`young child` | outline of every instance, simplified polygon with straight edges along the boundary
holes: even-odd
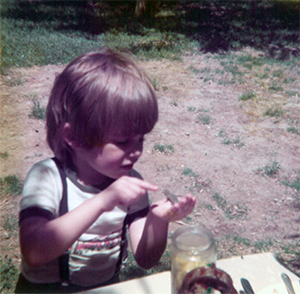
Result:
[[[99,51],[82,55],[69,64],[61,74],[57,76],[50,96],[46,114],[47,140],[56,157],[36,163],[30,170],[23,188],[20,212],[20,243],[22,255],[22,272],[15,292],[71,292],[81,287],[91,287],[110,283],[116,279],[126,247],[126,229],[127,225],[132,252],[137,262],[142,267],[148,269],[157,263],[165,249],[169,222],[182,219],[191,212],[195,204],[195,198],[189,194],[181,198],[176,205],[164,199],[149,205],[147,191],[158,191],[157,186],[142,179],[138,172],[133,169],[135,162],[142,156],[144,136],[152,130],[158,118],[158,108],[155,92],[148,77],[138,66],[130,55],[116,52],[103,46]],[[61,278],[70,283],[67,287],[61,286]],[[62,203],[67,199],[64,212],[60,211]]]

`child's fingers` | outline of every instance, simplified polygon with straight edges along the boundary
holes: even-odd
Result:
[[[186,197],[181,198],[178,204],[180,204],[178,205],[184,209],[185,207],[186,209],[190,207],[194,207],[196,203],[196,198],[191,195],[187,195]]]
[[[158,186],[156,185],[141,179],[136,178],[132,177],[130,177],[130,180],[134,182],[142,188],[147,190],[154,191],[158,190]]]
[[[183,218],[190,214],[193,210],[196,202],[196,198],[192,196],[193,197],[184,197],[177,203],[173,205],[172,209],[172,213],[173,215],[178,217],[179,218]]]

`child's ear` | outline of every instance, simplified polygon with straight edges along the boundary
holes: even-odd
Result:
[[[70,147],[74,147],[74,145],[75,145],[73,140],[72,137],[71,131],[71,127],[69,123],[65,123],[63,130],[63,136],[64,140]]]

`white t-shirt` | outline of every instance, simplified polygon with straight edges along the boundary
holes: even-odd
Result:
[[[82,286],[92,286],[105,282],[114,276],[118,259],[119,261],[122,231],[126,215],[136,218],[146,216],[149,206],[148,194],[132,205],[128,207],[122,206],[116,206],[112,211],[103,213],[87,231],[73,244],[69,250],[69,270],[71,283]],[[58,168],[52,159],[47,159],[34,164],[28,174],[23,188],[20,206],[20,221],[26,217],[35,216],[41,216],[51,219],[59,217],[59,207],[63,192],[62,183]],[[77,182],[75,172],[71,170],[65,169],[68,195],[68,211],[72,210],[101,191],[97,188],[92,186],[84,186]],[[53,283],[60,282],[59,272],[58,259],[37,268],[30,267],[23,258],[22,263],[22,272],[26,279],[34,283]],[[132,170],[129,175],[135,177],[142,178],[136,171]]]

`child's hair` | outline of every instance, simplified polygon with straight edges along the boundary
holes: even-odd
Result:
[[[70,124],[72,141],[78,146],[88,149],[104,144],[112,133],[118,133],[125,136],[140,134],[145,134],[151,131],[158,119],[158,108],[156,94],[149,78],[139,67],[130,54],[116,52],[106,47],[102,47],[98,51],[88,53],[78,57],[67,66],[62,73],[57,76],[49,99],[46,115],[47,139],[49,145],[57,158],[66,164],[72,157],[72,151],[64,139],[64,127],[66,123]]]

